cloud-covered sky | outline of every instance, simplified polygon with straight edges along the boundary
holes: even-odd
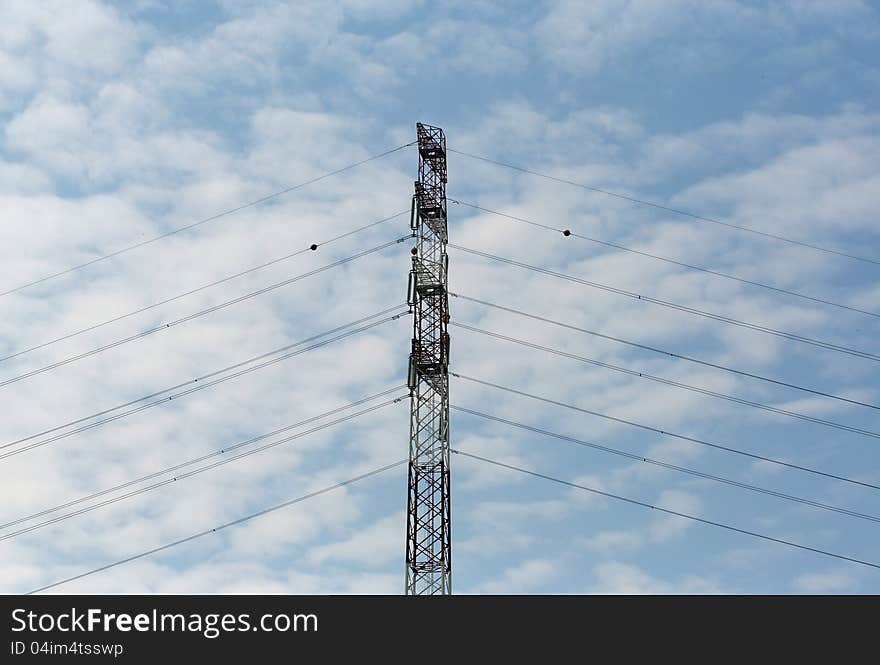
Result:
[[[0,0],[0,207],[2,292],[413,141],[416,120],[444,127],[450,146],[599,188],[880,260],[880,12],[869,2],[689,0],[508,3],[340,0],[336,2]],[[0,383],[400,238],[409,232],[406,215],[304,253],[298,250],[408,209],[418,159],[412,147],[81,270],[0,297]],[[703,525],[454,456],[452,473],[454,591],[461,593],[880,592],[880,571]],[[300,421],[404,383],[411,320],[406,316],[162,404],[0,459],[0,522],[8,523]],[[97,354],[0,386],[2,446],[399,305],[405,298],[410,244],[400,243]],[[0,592],[22,592],[137,553],[407,457],[407,399],[206,471],[168,484],[14,537],[3,536],[59,513],[0,529]],[[401,467],[236,527],[61,587],[63,592],[178,592],[397,593],[403,591],[405,468]],[[880,267],[742,232],[451,154],[448,196],[580,234],[875,313],[880,312]],[[877,438],[775,414],[452,327],[452,371],[645,425],[877,485],[880,467]],[[877,362],[701,318],[450,249],[450,288],[460,293],[658,348],[871,404],[880,404]],[[880,524],[697,478],[453,410],[453,447],[684,513],[880,564]],[[878,317],[800,299],[450,204],[451,242],[663,300],[877,354]],[[653,459],[878,517],[880,492],[714,449],[453,378],[453,404]],[[879,411],[763,382],[452,298],[453,321],[739,398],[880,433]],[[291,254],[265,268],[26,354],[15,353]],[[290,435],[406,393],[399,391],[285,434]],[[141,483],[65,509],[73,511],[151,483]]]

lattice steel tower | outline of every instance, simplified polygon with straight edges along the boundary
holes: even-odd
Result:
[[[419,157],[419,178],[415,185],[411,218],[411,229],[416,240],[409,279],[408,298],[414,318],[408,380],[411,396],[410,446],[406,559],[406,595],[451,594],[451,560],[449,438],[449,398],[448,363],[449,355],[447,275],[447,207],[446,194],[447,170],[445,136],[441,128],[416,123]]]

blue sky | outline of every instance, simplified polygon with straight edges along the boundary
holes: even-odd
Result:
[[[597,187],[878,259],[876,212],[880,203],[880,23],[877,6],[863,2],[626,1],[513,3],[342,0],[338,2],[6,1],[0,35],[0,197],[5,221],[0,230],[3,291],[414,140],[416,120],[444,126],[450,146]],[[453,472],[454,589],[460,593],[880,593],[879,571],[684,521],[455,457]],[[19,518],[315,415],[404,382],[411,321],[407,317],[172,402],[0,460],[0,523]],[[236,273],[408,208],[418,158],[412,148],[62,278],[0,298],[0,357]],[[3,387],[2,443],[120,404],[394,305],[405,299],[408,245],[402,244],[137,341]],[[196,476],[0,542],[0,591],[20,592],[126,557],[407,456],[408,410],[405,401]],[[224,532],[58,588],[65,592],[173,592],[397,593],[403,590],[405,478],[402,468]],[[879,313],[878,267],[750,235],[449,154],[449,196],[604,240]],[[759,411],[452,328],[452,370],[613,416],[880,485],[880,453],[873,438]],[[875,361],[781,340],[450,250],[451,290],[627,339],[869,403],[880,403]],[[880,564],[880,525],[676,473],[453,412],[452,446],[621,495]],[[877,318],[778,294],[450,205],[450,235],[455,243],[693,307],[877,353]],[[770,465],[454,379],[454,404],[708,473],[880,517],[878,491]],[[453,320],[704,388],[878,432],[878,411],[769,385],[452,299]],[[0,363],[1,381],[194,312],[407,234],[401,218],[134,317]]]

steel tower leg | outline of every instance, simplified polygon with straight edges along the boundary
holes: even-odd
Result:
[[[411,396],[406,563],[406,595],[451,594],[451,554],[449,440],[449,396],[448,363],[449,355],[447,273],[447,211],[446,190],[447,172],[445,136],[442,129],[417,122],[419,157],[419,179],[415,183],[411,227],[416,240],[409,279],[408,299],[414,317],[408,381]]]

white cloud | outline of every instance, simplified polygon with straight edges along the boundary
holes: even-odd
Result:
[[[594,568],[594,586],[589,590],[593,593],[604,594],[712,594],[725,593],[715,580],[692,575],[673,580],[660,579],[633,565],[613,561],[599,564]]]
[[[558,573],[557,566],[550,561],[538,559],[531,559],[505,569],[499,577],[481,584],[477,588],[477,592],[482,593],[496,594],[527,593],[552,580]]]
[[[856,586],[856,580],[852,575],[842,572],[829,572],[825,573],[811,573],[797,576],[792,582],[792,588],[797,592],[811,594],[828,594],[845,592],[850,591]]]
[[[11,0],[4,4],[4,21],[0,31],[0,63],[15,65],[4,69],[5,75],[0,82],[0,110],[10,109],[17,105],[15,100],[40,88],[58,93],[71,93],[81,86],[91,90],[99,79],[117,75],[136,55],[139,49],[140,35],[136,27],[111,7],[93,0],[84,0],[75,6],[62,0],[34,3],[23,0]]]
[[[328,561],[349,562],[364,566],[384,565],[393,561],[401,562],[403,555],[403,537],[406,521],[406,513],[398,512],[367,526],[357,525],[358,530],[346,539],[312,548],[306,556],[311,563],[320,565]]]

